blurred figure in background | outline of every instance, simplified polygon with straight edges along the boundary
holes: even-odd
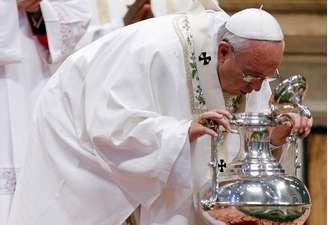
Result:
[[[92,17],[91,25],[86,33],[77,46],[77,50],[78,49],[90,43],[111,32],[115,30],[123,27],[149,18],[162,16],[170,14],[178,13],[187,10],[191,6],[192,0],[123,0],[119,1],[113,0],[93,0],[91,6],[93,13],[93,19]]]
[[[49,0],[20,0],[16,2],[15,0],[0,0],[0,100],[1,104],[0,111],[0,204],[0,225],[7,225],[7,221],[10,211],[11,204],[16,185],[16,179],[23,165],[28,144],[32,117],[32,109],[41,89],[49,78],[56,64],[60,63],[71,53],[75,46],[87,29],[91,14],[89,12],[88,0],[69,0],[65,1]]]
[[[92,15],[91,23],[86,33],[77,45],[75,49],[79,49],[90,43],[111,32],[115,30],[130,24],[154,17],[150,5],[150,0],[123,0],[119,1],[111,0],[92,0],[90,4],[93,16]]]

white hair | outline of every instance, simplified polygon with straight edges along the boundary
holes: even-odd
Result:
[[[233,48],[235,54],[237,55],[243,51],[245,51],[248,47],[250,43],[250,39],[243,38],[236,35],[227,30],[226,31],[223,35],[221,39],[223,41],[225,41],[229,43]]]
[[[225,31],[222,37],[221,36],[221,41],[225,41],[229,43],[232,47],[234,51],[234,54],[237,55],[241,53],[242,52],[250,50],[247,48],[252,40],[253,39],[249,39],[241,37],[240,37],[232,33],[226,29],[225,30]],[[286,42],[282,41],[283,45],[283,50],[285,47],[285,43]],[[279,41],[271,41],[274,42],[281,42]]]

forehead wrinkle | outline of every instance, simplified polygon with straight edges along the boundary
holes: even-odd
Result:
[[[244,66],[247,67],[245,68],[254,70],[254,72],[265,73],[263,72],[268,72],[267,69],[271,69],[273,70],[280,64],[282,49],[282,43],[274,42],[258,41],[252,40],[249,47],[250,49],[248,56],[251,59],[247,60],[249,64]],[[278,48],[281,47],[281,49]]]

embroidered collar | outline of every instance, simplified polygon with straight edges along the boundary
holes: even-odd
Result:
[[[235,113],[239,108],[241,104],[242,96],[238,95],[231,95],[228,93],[224,91],[223,90],[223,94],[225,103],[226,110],[227,110],[231,113]]]

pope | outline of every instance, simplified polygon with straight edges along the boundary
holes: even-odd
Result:
[[[263,9],[245,9],[230,17],[213,2],[207,0],[203,5],[195,1],[189,12],[146,20],[123,28],[108,35],[75,53],[65,61],[43,90],[35,109],[31,144],[24,169],[19,180],[9,225],[35,225],[39,224],[60,225],[114,225],[123,224],[130,215],[134,215],[134,223],[142,225],[189,225],[200,224],[193,205],[193,196],[210,178],[207,164],[210,157],[210,136],[216,136],[215,132],[199,123],[203,119],[211,119],[228,129],[231,114],[239,111],[254,112],[269,111],[268,102],[271,92],[268,81],[277,77],[277,68],[282,61],[284,46],[284,36],[275,18]],[[235,155],[239,147],[239,139],[233,135],[226,135],[219,152],[226,161],[230,161]],[[292,128],[287,124],[276,129],[271,141],[274,146],[283,145]],[[294,128],[302,136],[308,135],[313,120],[299,117]]]

